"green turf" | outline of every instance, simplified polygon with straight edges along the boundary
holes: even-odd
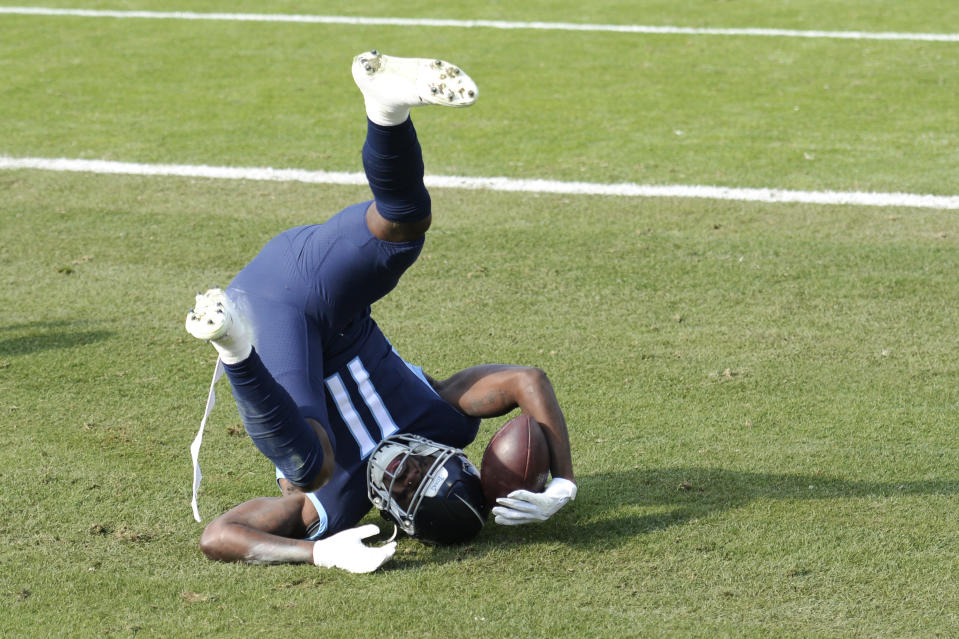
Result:
[[[405,539],[388,569],[366,577],[302,566],[250,567],[208,562],[195,545],[202,527],[191,517],[189,445],[201,416],[214,353],[181,330],[193,290],[225,283],[272,234],[288,226],[320,220],[368,194],[364,188],[4,171],[0,179],[0,636],[657,637],[947,637],[959,634],[959,457],[956,444],[959,217],[937,210],[752,204],[703,200],[633,199],[433,190],[435,223],[422,258],[374,313],[402,355],[440,376],[485,360],[541,366],[551,375],[569,422],[581,496],[547,525],[515,530],[492,526],[468,547],[432,550]],[[406,54],[428,45],[477,74],[484,95],[472,110],[415,112],[431,173],[590,180],[959,193],[952,112],[957,45],[742,38],[705,38],[215,23],[139,22],[0,16],[0,155],[357,171],[363,130],[357,95],[342,65],[321,68],[319,61],[347,57],[371,44]],[[89,3],[91,7],[438,16],[731,26],[959,31],[952,3],[847,3],[757,3],[650,3],[645,11],[599,1],[578,14],[570,3],[404,5],[204,3],[189,6]],[[237,429],[239,419],[223,383],[202,454],[205,477],[199,506],[207,519],[243,500],[276,490],[269,465]],[[469,453],[477,458],[498,423],[487,421]]]

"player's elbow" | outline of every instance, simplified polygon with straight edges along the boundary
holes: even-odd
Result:
[[[520,391],[521,405],[525,402],[538,401],[545,397],[554,395],[552,385],[545,371],[537,367],[523,367],[519,374],[519,382],[518,387]]]
[[[228,540],[229,534],[228,527],[220,518],[212,522],[206,527],[201,535],[199,543],[200,549],[206,557],[212,560],[227,561],[236,560],[227,553],[229,546]]]
[[[538,367],[523,367],[522,374],[527,383],[539,386],[546,384],[547,386],[549,382],[547,373],[542,369]]]

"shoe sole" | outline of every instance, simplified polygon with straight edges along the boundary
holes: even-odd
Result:
[[[354,57],[353,74],[359,85],[364,78],[369,83],[392,76],[413,84],[417,97],[422,104],[457,107],[471,106],[478,99],[479,91],[474,81],[457,66],[440,59],[403,58],[384,55],[374,49]]]
[[[227,298],[220,289],[212,289],[204,293],[197,293],[195,307],[189,311],[186,318],[185,327],[188,333],[201,340],[213,340],[221,338],[228,333],[232,325],[232,319],[227,307]]]

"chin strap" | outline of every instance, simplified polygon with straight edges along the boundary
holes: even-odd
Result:
[[[201,421],[199,429],[190,447],[193,464],[193,476],[192,499],[191,504],[194,518],[198,522],[202,521],[199,514],[197,497],[202,475],[198,461],[198,457],[207,420],[216,402],[215,385],[225,372],[222,362],[218,357],[209,390],[205,411]]]
[[[389,539],[385,542],[383,543],[388,543],[393,541],[397,538],[399,530],[398,526],[396,524],[392,524],[394,525],[394,529],[393,533]]]

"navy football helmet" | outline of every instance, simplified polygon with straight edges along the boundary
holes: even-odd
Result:
[[[403,434],[382,440],[373,452],[368,463],[367,482],[369,499],[387,520],[394,522],[408,535],[425,543],[446,545],[465,542],[473,538],[484,526],[489,510],[482,493],[479,472],[461,450],[438,443],[419,436]]]

